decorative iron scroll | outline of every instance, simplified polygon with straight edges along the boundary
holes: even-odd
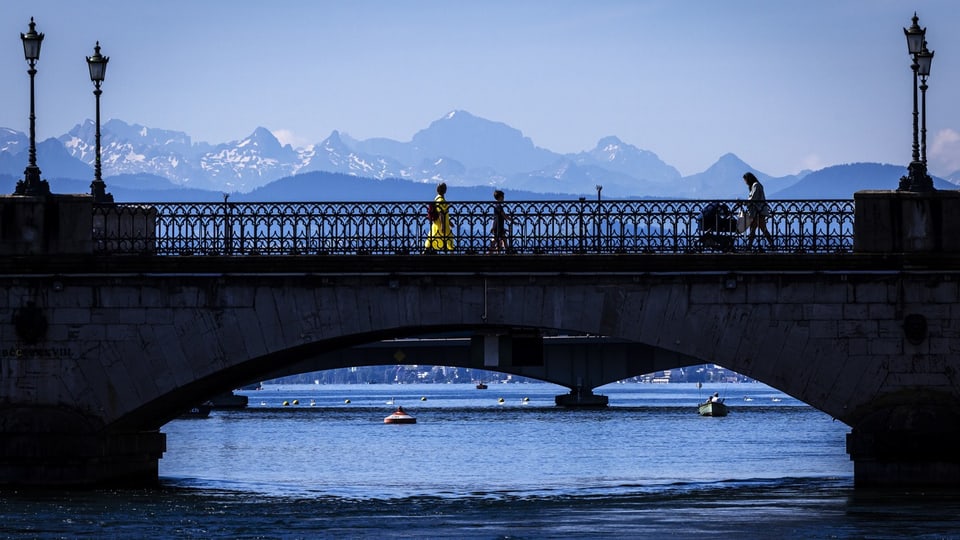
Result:
[[[95,250],[100,253],[174,255],[380,255],[422,253],[430,227],[423,202],[331,202],[225,203],[140,203],[95,206],[94,226]],[[504,203],[509,234],[506,254],[533,254],[692,253],[748,250],[747,235],[703,218],[709,204],[725,204],[733,217],[741,201],[645,200],[614,200],[592,201],[583,199],[558,201],[524,201]],[[768,200],[772,212],[766,223],[776,242],[771,249],[758,233],[752,248],[762,247],[767,252],[806,253],[835,253],[852,251],[854,208],[853,200]],[[449,202],[449,209],[455,241],[454,253],[479,254],[490,253],[494,202]]]

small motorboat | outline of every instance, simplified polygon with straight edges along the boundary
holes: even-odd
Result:
[[[723,398],[719,398],[716,394],[698,405],[698,413],[702,416],[709,416],[720,417],[728,415],[728,407],[723,403]]]
[[[247,407],[249,399],[246,395],[238,395],[228,391],[213,397],[209,402],[212,403],[213,408],[220,409],[242,409]]]
[[[183,419],[190,418],[205,418],[209,417],[210,413],[214,406],[211,401],[207,401],[196,406],[192,407],[178,417]]]
[[[416,419],[405,411],[402,406],[398,406],[396,411],[384,419],[384,424],[412,424],[416,423]]]
[[[480,383],[476,384],[476,389],[480,390],[484,390],[488,388],[488,385],[482,382],[478,382]]]

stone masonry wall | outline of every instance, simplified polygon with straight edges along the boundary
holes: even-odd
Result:
[[[919,390],[957,397],[959,291],[952,274],[795,274],[744,273],[706,275],[588,276],[387,276],[324,277],[316,276],[76,276],[17,278],[0,287],[0,309],[22,324],[0,324],[0,405],[45,405],[75,408],[106,425],[121,421],[133,425],[163,424],[176,410],[177,400],[192,399],[224,373],[260,358],[263,373],[299,359],[296,350],[324,343],[339,347],[392,335],[414,335],[424,328],[485,330],[509,327],[535,327],[623,338],[719,364],[772,385],[848,423],[855,422],[866,404],[880,395]],[[46,322],[42,338],[31,344],[24,339],[40,318]],[[907,319],[926,323],[911,342],[905,329]]]

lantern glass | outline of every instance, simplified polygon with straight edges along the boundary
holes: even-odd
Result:
[[[21,37],[23,44],[25,59],[28,61],[36,61],[39,59],[41,46],[44,35],[36,32],[34,19],[32,17],[29,26],[29,31],[25,34],[21,33]]]
[[[102,82],[105,77],[105,73],[109,57],[102,56],[100,53],[100,49],[99,42],[96,43],[94,55],[86,57],[91,81],[98,82]]]
[[[908,46],[908,53],[913,55],[919,54],[923,46],[925,37],[925,28],[921,28],[918,23],[918,17],[914,14],[910,28],[903,28],[905,34]]]
[[[88,57],[88,64],[91,81],[97,82],[101,82],[105,79],[106,61],[95,61]]]
[[[934,52],[927,50],[925,46],[924,46],[921,52],[916,55],[917,63],[918,75],[925,77],[929,76]]]

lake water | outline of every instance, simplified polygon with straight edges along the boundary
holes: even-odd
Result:
[[[160,463],[161,489],[2,493],[5,518],[0,521],[0,536],[14,538],[593,538],[960,538],[960,493],[853,490],[852,463],[844,449],[847,426],[765,385],[615,384],[598,390],[611,398],[608,409],[568,410],[553,406],[553,396],[566,390],[550,384],[495,384],[484,390],[461,384],[425,385],[266,385],[263,390],[241,392],[251,399],[247,410],[215,410],[208,419],[179,419],[164,426],[169,448]],[[732,412],[725,418],[699,417],[695,403],[716,390],[725,396]],[[385,425],[382,420],[400,404],[418,420],[415,425]]]

